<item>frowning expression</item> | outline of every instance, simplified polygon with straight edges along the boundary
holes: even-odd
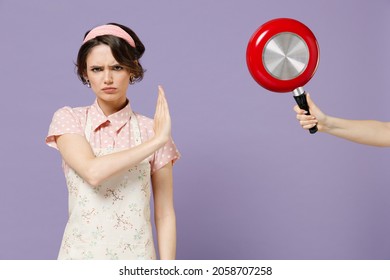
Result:
[[[104,44],[101,44],[93,48],[88,55],[86,61],[87,66],[86,77],[89,81],[92,89],[100,102],[110,102],[121,103],[126,102],[126,94],[130,79],[131,74],[128,69],[116,61],[109,46]]]

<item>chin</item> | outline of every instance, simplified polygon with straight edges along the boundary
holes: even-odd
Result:
[[[99,97],[97,97],[103,101],[108,102],[112,102],[116,101],[116,102],[124,100],[123,101],[127,100],[126,99],[126,96],[120,95],[115,93],[113,94],[108,94],[104,93],[104,94],[99,95]]]

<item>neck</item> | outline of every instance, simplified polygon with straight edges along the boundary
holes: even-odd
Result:
[[[97,101],[99,106],[105,115],[106,116],[107,116],[111,115],[121,110],[125,107],[126,107],[129,102],[127,98],[123,101],[117,102],[108,102],[98,99]]]

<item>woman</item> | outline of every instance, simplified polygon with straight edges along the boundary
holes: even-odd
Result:
[[[150,206],[151,184],[154,198],[154,213],[160,259],[174,259],[176,250],[176,226],[173,202],[172,165],[180,156],[171,138],[171,123],[169,111],[163,89],[159,85],[157,103],[154,121],[133,112],[126,94],[129,84],[142,80],[144,71],[139,61],[145,50],[144,46],[136,34],[129,28],[118,24],[113,23],[97,27],[87,32],[77,58],[77,73],[82,82],[94,92],[96,100],[92,106],[75,108],[65,107],[58,110],[54,115],[46,141],[48,145],[59,150],[63,160],[63,166],[69,193],[69,215],[58,258],[63,259],[156,259],[150,219]]]
[[[301,109],[296,105],[294,109],[297,114],[297,118],[304,129],[309,129],[317,125],[318,131],[325,132],[338,137],[361,144],[383,147],[390,147],[390,122],[382,122],[374,120],[350,120],[328,116],[321,111],[312,100],[309,94],[307,96],[307,100],[310,110],[310,115],[306,115],[305,111]]]

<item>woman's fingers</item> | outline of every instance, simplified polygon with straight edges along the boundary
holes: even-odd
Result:
[[[307,112],[306,111],[301,109],[296,105],[295,107],[294,105],[294,110],[297,114],[296,117],[299,121],[300,124],[302,128],[307,129],[309,129],[315,126],[318,122],[318,121],[315,116],[311,115],[306,115]]]
[[[294,108],[293,108],[296,113],[301,114],[305,114],[306,111],[301,109],[298,105],[295,105]]]
[[[159,96],[161,96],[161,107],[162,113],[163,113],[165,118],[170,118],[170,115],[168,103],[166,98],[165,93],[162,87],[163,86],[159,86]]]
[[[298,119],[301,126],[306,129],[309,129],[317,125],[318,121],[316,118],[310,115],[297,115],[297,119]]]
[[[157,103],[156,107],[155,118],[157,117],[161,117],[161,116],[163,113],[163,95],[164,93],[160,85],[158,91]]]
[[[169,139],[171,131],[171,122],[168,105],[163,88],[161,87],[163,86],[158,86],[158,95],[155,115],[154,120],[154,126],[156,135],[159,136],[163,137],[165,139]]]

